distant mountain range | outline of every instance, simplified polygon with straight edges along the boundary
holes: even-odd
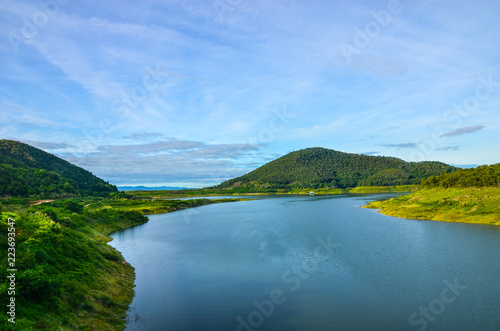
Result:
[[[329,149],[315,147],[292,152],[262,166],[247,174],[224,182],[214,187],[218,189],[234,189],[243,188],[257,191],[279,189],[336,187],[343,188],[362,186],[384,186],[420,184],[423,179],[433,175],[439,175],[443,172],[447,173],[458,170],[458,168],[439,162],[430,161],[418,162],[408,162],[393,157],[373,156],[345,153]]]
[[[54,155],[21,142],[10,140],[0,140],[0,197],[10,196],[17,197],[45,197],[94,196],[105,196],[110,193],[119,191],[115,186],[95,176],[91,172],[70,163]]]
[[[148,191],[167,190],[185,190],[190,188],[182,187],[173,187],[161,186],[155,187],[137,186],[119,186],[117,187],[119,191]]]

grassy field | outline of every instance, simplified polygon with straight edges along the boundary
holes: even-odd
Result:
[[[400,196],[389,200],[372,202],[365,208],[371,208],[380,209],[382,213],[386,215],[414,219],[422,219],[438,221],[471,223],[497,225],[500,225],[500,187],[482,187],[478,188],[472,187],[470,188],[436,188],[419,190],[411,194]]]

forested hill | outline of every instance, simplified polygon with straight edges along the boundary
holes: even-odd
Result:
[[[443,174],[439,176],[432,176],[422,181],[422,185],[426,188],[441,187],[447,188],[454,187],[459,187],[463,188],[470,187],[482,187],[486,186],[495,187],[500,186],[500,163],[489,166],[485,165],[470,169],[462,169],[456,172]]]
[[[57,197],[103,195],[117,191],[116,187],[95,176],[91,172],[70,163],[54,155],[21,142],[10,140],[0,140],[0,197],[10,196],[15,197]]]
[[[400,159],[392,157],[372,156],[346,153],[324,148],[310,148],[290,153],[262,166],[246,175],[226,181],[215,187],[221,189],[228,189],[242,187],[277,189],[288,189],[302,187],[312,188],[331,187],[335,186],[341,188],[361,186],[383,186],[420,184],[423,179],[433,175],[437,175],[458,170],[458,168],[439,162],[406,162]]]

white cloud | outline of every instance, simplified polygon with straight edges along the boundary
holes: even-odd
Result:
[[[475,125],[477,126],[472,126],[460,128],[446,133],[442,134],[443,137],[446,137],[457,136],[474,132],[484,129],[486,127],[483,125]]]
[[[445,112],[474,92],[479,77],[492,74],[495,81],[500,81],[498,19],[499,3],[491,0],[478,4],[450,1],[402,2],[403,10],[347,64],[339,46],[340,42],[352,42],[356,27],[363,29],[373,18],[369,12],[386,9],[387,4],[363,1],[273,2],[262,0],[235,2],[220,21],[211,1],[90,1],[68,2],[35,36],[19,47],[19,53],[12,52],[6,39],[0,45],[3,56],[0,65],[0,134],[19,140],[44,141],[71,145],[90,144],[95,156],[85,163],[111,176],[115,166],[126,167],[126,156],[132,154],[135,174],[139,176],[139,155],[148,160],[157,156],[159,162],[182,162],[189,169],[188,157],[211,168],[251,167],[274,155],[304,147],[323,146],[348,151],[374,151],[389,143],[396,153],[409,150],[390,142],[421,143],[439,128],[449,136],[467,133],[442,120]],[[489,130],[475,130],[468,138],[498,141],[500,94],[496,91],[466,120],[488,124]],[[25,18],[29,18],[40,8],[36,2],[7,0],[0,4],[0,31],[19,32]],[[160,88],[147,90],[147,97],[131,101],[129,116],[122,116],[113,110],[113,102],[129,98],[143,86],[147,68],[159,65],[165,81]],[[258,135],[268,128],[275,110],[284,108],[294,115],[293,120],[264,144],[258,146],[260,154],[244,147],[245,142],[259,142]],[[477,158],[492,160],[500,156],[478,145]],[[464,160],[456,159],[454,163],[471,163],[467,147],[461,142],[460,152]],[[101,123],[105,118],[113,123],[113,130],[102,130]],[[147,173],[152,176],[154,169],[144,164]],[[451,150],[438,156],[449,157]],[[122,163],[112,161],[112,154]]]

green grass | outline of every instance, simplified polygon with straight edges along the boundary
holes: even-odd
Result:
[[[410,192],[418,190],[418,185],[400,185],[396,186],[361,186],[350,189],[349,188],[349,193],[380,193],[403,192]]]
[[[165,190],[151,191],[128,191],[121,194],[123,194],[133,198],[150,199],[168,199],[186,197],[222,196],[245,195],[269,195],[294,194],[309,195],[311,191],[316,195],[332,195],[348,193],[379,193],[402,192],[410,192],[417,189],[419,185],[400,185],[398,186],[362,186],[348,189],[334,188],[304,188],[282,189],[276,189],[271,192],[267,192],[256,190],[250,190],[243,192],[231,190],[213,189],[200,189],[172,191]]]
[[[0,226],[2,235],[7,233],[7,216],[16,220],[16,267],[18,271],[16,276],[16,326],[18,330],[73,330],[77,328],[85,330],[123,330],[126,311],[133,296],[133,286],[134,276],[132,267],[121,263],[123,259],[118,252],[105,243],[110,240],[106,232],[100,231],[96,225],[103,221],[109,223],[114,230],[146,222],[146,218],[136,212],[118,212],[108,215],[104,212],[93,214],[70,214],[65,211],[58,211],[60,219],[58,223],[42,212],[28,210],[21,214],[3,214]],[[0,290],[0,300],[3,304],[8,300],[6,288],[7,284],[2,282]],[[0,318],[2,329],[14,329],[6,319],[6,315],[2,314]],[[2,258],[0,274],[5,280],[7,265],[6,258]],[[6,241],[3,235],[1,242],[1,251],[7,251]]]
[[[111,239],[108,235],[114,231],[145,223],[148,219],[143,214],[162,213],[219,202],[235,201],[235,199],[216,200],[198,199],[192,200],[160,201],[119,199],[84,198],[76,200],[59,200],[34,206],[13,204],[4,204],[0,219],[0,251],[7,252],[8,217],[15,219],[16,247],[16,325],[7,321],[8,315],[4,313],[0,314],[0,330],[124,330],[126,313],[134,294],[134,268],[124,261],[123,255],[107,244]],[[7,270],[7,254],[3,254],[0,263],[0,304],[5,308],[9,299],[8,295]]]
[[[162,213],[214,203],[245,200],[241,199],[208,199],[174,200],[148,199],[140,193],[131,195],[119,194],[112,199],[88,198],[61,200],[30,206],[26,200],[3,200],[3,211],[0,216],[0,250],[7,252],[8,217],[16,219],[16,260],[17,276],[16,297],[16,328],[8,322],[6,313],[0,315],[0,330],[122,330],[125,326],[125,316],[134,294],[133,285],[135,277],[134,268],[125,262],[121,254],[107,244],[111,239],[108,235],[114,231],[145,223],[147,219],[144,215]],[[463,222],[500,225],[500,187],[486,187],[482,188],[438,188],[418,190],[408,195],[401,196],[385,201],[372,202],[367,207],[380,209],[383,214],[408,218],[455,222]],[[277,192],[274,194],[308,194],[311,190],[318,194],[400,192],[416,190],[416,186],[399,186],[395,187],[358,187],[349,191],[340,189],[305,189],[286,192]],[[7,254],[2,254],[0,266],[0,305],[7,306]],[[157,192],[148,191],[149,196],[156,196]],[[213,195],[221,193],[205,192]]]
[[[244,195],[237,192],[233,192],[225,190],[207,189],[188,189],[186,190],[159,190],[137,191],[130,191],[120,192],[119,194],[132,198],[147,199],[170,199],[190,197],[222,196],[240,195]]]
[[[500,187],[482,187],[478,188],[472,187],[470,188],[436,188],[420,190],[408,195],[401,196],[388,200],[371,202],[365,208],[371,208],[380,209],[382,213],[386,215],[412,219],[422,219],[440,221],[500,225]]]
[[[199,198],[201,199],[179,200],[147,199],[113,199],[105,201],[104,203],[100,202],[89,204],[86,208],[89,210],[111,209],[127,211],[136,211],[144,215],[159,214],[166,213],[178,210],[195,207],[216,203],[241,201],[246,199],[237,198],[217,199],[207,199]]]

